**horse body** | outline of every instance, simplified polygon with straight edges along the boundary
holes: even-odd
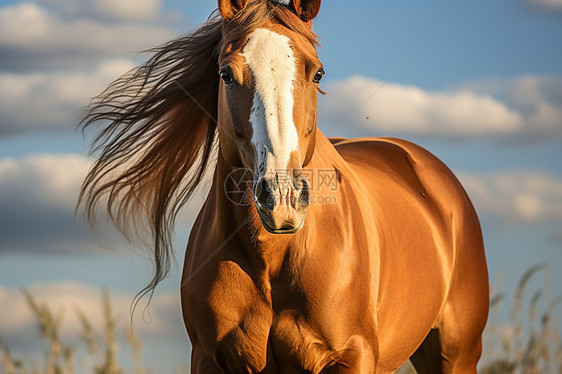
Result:
[[[409,357],[419,373],[475,373],[481,350],[481,336],[488,312],[488,279],[478,218],[464,190],[450,171],[430,153],[406,141],[385,138],[327,139],[317,128],[317,97],[324,70],[316,51],[317,39],[309,24],[319,11],[320,0],[219,0],[220,17],[213,18],[196,32],[161,46],[147,63],[116,81],[90,106],[85,125],[108,120],[93,144],[101,153],[83,184],[81,198],[91,215],[101,202],[121,231],[150,233],[156,274],[144,291],[150,293],[170,268],[171,234],[178,209],[189,199],[202,179],[218,142],[217,162],[211,190],[192,230],[186,252],[181,290],[183,316],[193,348],[192,373],[389,373],[399,368]],[[226,191],[242,187],[248,200],[234,201]],[[240,170],[253,176],[250,181],[232,178]]]
[[[320,147],[310,163],[311,169],[338,171],[338,189],[334,191],[338,204],[312,204],[307,214],[307,221],[299,233],[282,237],[272,237],[257,220],[254,206],[238,207],[225,198],[221,188],[231,170],[220,158],[211,192],[192,232],[187,251],[182,292],[184,317],[194,347],[193,372],[265,372],[363,372],[393,372],[417,350],[432,328],[439,329],[440,338],[463,342],[463,356],[451,351],[453,365],[465,359],[473,366],[479,355],[479,338],[487,316],[479,306],[464,319],[468,333],[456,326],[459,310],[487,303],[487,276],[479,228],[469,201],[456,179],[444,165],[424,150],[407,142],[391,139],[371,139],[333,140],[334,146],[318,132]],[[460,278],[469,286],[455,287],[452,280]],[[455,300],[453,318],[449,317],[449,300]],[[434,353],[437,362],[445,351]],[[250,220],[239,229],[238,224]]]

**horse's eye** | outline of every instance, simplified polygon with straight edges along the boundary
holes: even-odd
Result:
[[[322,66],[318,71],[314,77],[313,82],[315,83],[319,83],[323,76],[324,76],[325,72]]]
[[[232,70],[229,66],[226,66],[221,69],[219,73],[221,78],[223,81],[225,85],[229,85],[233,83],[234,81]]]

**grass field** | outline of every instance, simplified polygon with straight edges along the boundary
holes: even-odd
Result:
[[[104,328],[100,331],[96,331],[84,313],[78,308],[74,310],[81,323],[80,343],[66,344],[61,337],[61,327],[64,323],[63,314],[48,307],[29,292],[23,291],[29,307],[36,319],[38,328],[38,339],[42,340],[46,349],[40,357],[14,357],[0,335],[0,347],[1,361],[0,374],[73,374],[79,372],[98,374],[145,374],[156,373],[154,369],[144,367],[142,357],[142,343],[126,321],[118,321],[112,311],[109,292],[105,289],[102,294]],[[501,293],[493,294],[490,309],[490,318],[484,337],[484,349],[479,372],[486,374],[496,374],[519,373],[523,374],[562,373],[562,344],[554,316],[557,305],[562,303],[562,297],[553,297],[547,279],[543,288],[531,293],[527,292],[527,287],[533,277],[540,273],[548,273],[550,268],[543,264],[531,268],[520,278],[514,296]],[[125,348],[131,356],[128,366],[120,362],[118,352]],[[399,374],[416,373],[409,363],[399,370]],[[186,368],[178,368],[173,374],[186,372]],[[507,312],[508,316],[501,316],[500,310]]]

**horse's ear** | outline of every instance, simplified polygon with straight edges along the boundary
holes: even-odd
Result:
[[[222,16],[225,21],[230,21],[234,16],[245,8],[249,0],[218,0],[218,6],[219,10]]]
[[[305,22],[309,21],[316,17],[318,13],[320,8],[321,0],[293,0],[293,5],[296,13],[299,18]]]

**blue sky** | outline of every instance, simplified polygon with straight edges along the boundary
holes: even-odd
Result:
[[[546,262],[555,270],[562,260],[562,0],[512,0],[456,2],[442,1],[325,1],[313,26],[322,41],[319,53],[327,73],[321,85],[329,94],[319,99],[319,128],[331,136],[398,136],[417,142],[436,154],[455,171],[472,197],[482,221],[492,282],[504,275],[496,284],[497,291],[511,292],[522,273],[534,264]],[[80,109],[111,80],[143,60],[135,53],[194,29],[217,7],[215,1],[191,0],[92,1],[41,0],[33,1],[0,1],[0,316],[0,333],[17,353],[34,354],[32,322],[18,289],[27,286],[56,308],[98,300],[101,285],[113,290],[117,309],[125,320],[131,298],[149,279],[151,270],[145,254],[125,247],[108,228],[91,234],[80,219],[74,221],[73,210],[79,185],[91,161],[85,156],[89,137],[74,132]],[[137,316],[138,330],[146,337],[147,365],[152,365],[165,354],[170,368],[187,365],[187,340],[181,324],[177,295],[178,269],[159,289],[152,307],[152,323],[146,324]],[[178,229],[176,254],[180,265],[190,225],[203,193],[183,213]],[[552,296],[562,295],[562,275],[553,273]],[[75,335],[76,323],[69,315],[68,339]],[[543,287],[544,275],[529,287]]]

